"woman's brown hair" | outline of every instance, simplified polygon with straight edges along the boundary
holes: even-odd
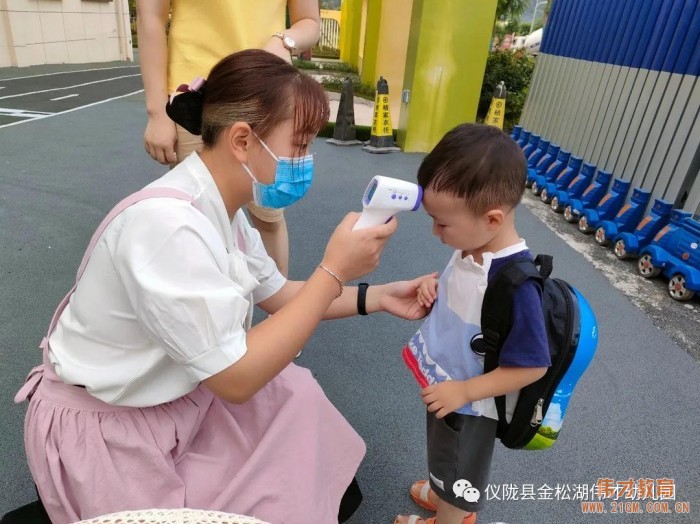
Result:
[[[214,144],[223,130],[236,122],[246,122],[263,139],[283,121],[293,118],[295,133],[301,143],[306,141],[307,137],[316,135],[328,122],[330,110],[326,95],[321,85],[308,75],[302,73],[279,57],[263,50],[251,49],[232,54],[224,58],[213,67],[206,82],[203,99],[202,118],[202,139],[205,145],[210,146]]]

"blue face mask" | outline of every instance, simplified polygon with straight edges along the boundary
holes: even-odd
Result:
[[[312,154],[301,157],[290,158],[286,157],[277,157],[261,139],[255,135],[266,150],[277,162],[276,174],[273,184],[268,185],[262,184],[254,177],[251,170],[246,164],[241,164],[253,181],[253,188],[254,202],[259,206],[278,209],[290,206],[305,196],[313,180],[314,159]]]

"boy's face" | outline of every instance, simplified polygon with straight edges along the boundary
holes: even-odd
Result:
[[[499,211],[490,211],[480,216],[472,212],[466,205],[464,199],[442,192],[436,192],[431,189],[425,189],[423,196],[422,205],[433,221],[433,227],[432,232],[445,244],[468,253],[479,250],[487,246],[497,234],[502,218],[498,220]]]

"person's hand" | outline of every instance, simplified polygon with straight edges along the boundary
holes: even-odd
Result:
[[[437,277],[437,273],[426,277],[421,280],[417,290],[417,302],[424,308],[430,309],[437,298],[438,281]]]
[[[426,404],[428,411],[435,413],[438,419],[442,419],[448,414],[460,408],[470,402],[465,381],[460,381],[448,380],[446,381],[431,385],[422,390],[421,394],[423,403]]]
[[[283,59],[287,62],[291,64],[292,62],[292,57],[291,53],[283,44],[282,40],[277,37],[271,37],[262,49],[278,56]]]
[[[398,226],[397,220],[394,218],[385,224],[353,231],[353,227],[359,218],[360,213],[349,213],[336,228],[327,245],[322,264],[329,269],[336,273],[343,282],[354,280],[375,270],[379,263],[380,257],[385,245]]]
[[[378,288],[379,302],[379,309],[385,311],[403,319],[410,320],[416,320],[425,317],[430,309],[420,302],[417,292],[425,281],[435,280],[437,273],[433,273],[408,281],[399,281],[390,283],[380,286],[373,286],[368,289],[368,303],[373,287]]]
[[[164,165],[168,165],[176,161],[175,145],[177,138],[175,123],[164,112],[157,115],[149,116],[147,126],[144,135],[144,147],[148,154],[155,160]]]

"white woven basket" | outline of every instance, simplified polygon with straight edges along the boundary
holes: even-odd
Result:
[[[190,509],[148,509],[150,510],[127,511],[115,513],[77,522],[73,524],[270,524],[251,517],[213,511]]]

